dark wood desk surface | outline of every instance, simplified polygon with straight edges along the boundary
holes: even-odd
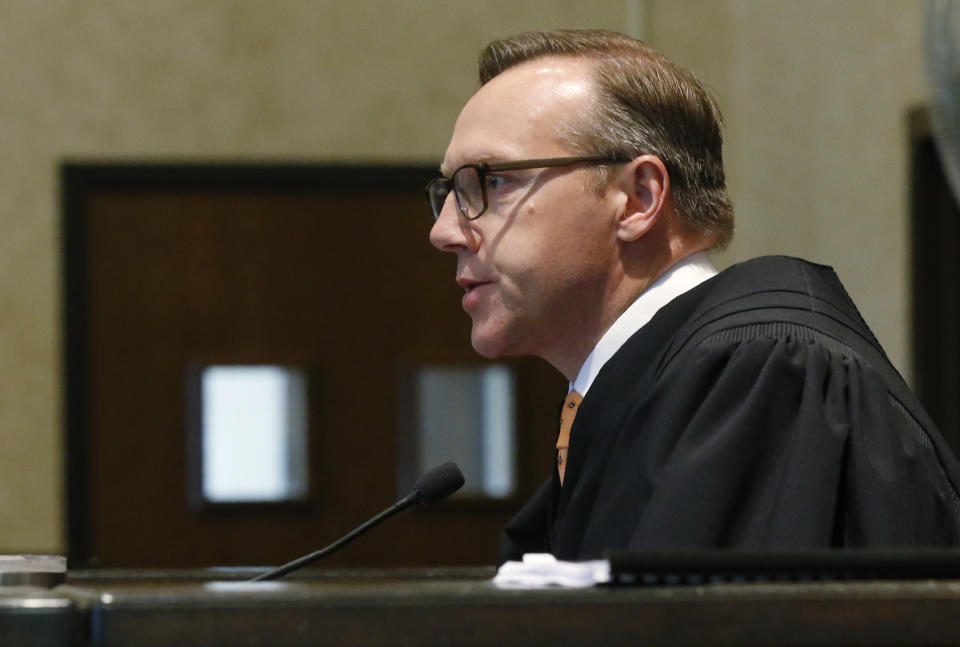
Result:
[[[782,583],[564,590],[501,590],[488,581],[492,570],[439,569],[430,571],[351,572],[319,572],[288,581],[243,585],[244,572],[96,572],[70,574],[67,584],[50,591],[0,597],[0,627],[15,614],[1,600],[33,600],[34,625],[71,632],[72,642],[9,642],[4,631],[2,644],[47,644],[172,646],[253,645],[565,645],[742,645],[960,645],[960,581]]]
[[[59,591],[31,587],[11,586],[0,587],[0,645],[7,647],[59,647],[76,645],[78,637],[83,635],[83,616],[72,599]]]

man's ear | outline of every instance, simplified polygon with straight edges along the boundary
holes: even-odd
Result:
[[[669,173],[661,159],[652,155],[643,155],[631,161],[626,167],[620,177],[621,187],[627,197],[625,211],[617,218],[617,237],[624,242],[632,242],[642,237],[654,226],[665,210],[670,187]]]

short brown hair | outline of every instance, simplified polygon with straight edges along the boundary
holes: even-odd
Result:
[[[687,230],[713,237],[714,248],[723,249],[732,237],[734,228],[733,206],[726,189],[722,157],[722,116],[715,101],[692,74],[642,42],[615,32],[603,30],[558,30],[524,33],[493,41],[486,46],[479,58],[480,83],[484,84],[510,67],[533,59],[550,56],[576,56],[595,59],[594,77],[599,91],[593,112],[560,126],[562,136],[581,152],[627,160],[645,154],[654,154],[662,160],[669,174],[674,202]]]

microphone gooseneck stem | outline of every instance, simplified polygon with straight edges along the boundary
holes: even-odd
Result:
[[[417,502],[420,497],[419,491],[415,490],[405,497],[380,513],[359,526],[352,531],[335,542],[324,548],[299,558],[249,580],[249,582],[266,581],[273,580],[298,569],[314,561],[334,552],[349,543],[357,537],[389,518]]]

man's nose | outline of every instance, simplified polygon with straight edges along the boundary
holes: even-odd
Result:
[[[458,210],[455,196],[452,191],[446,197],[443,207],[430,232],[430,242],[437,248],[443,251],[456,252],[465,250],[476,251],[476,247],[478,238],[469,220],[461,216]]]

